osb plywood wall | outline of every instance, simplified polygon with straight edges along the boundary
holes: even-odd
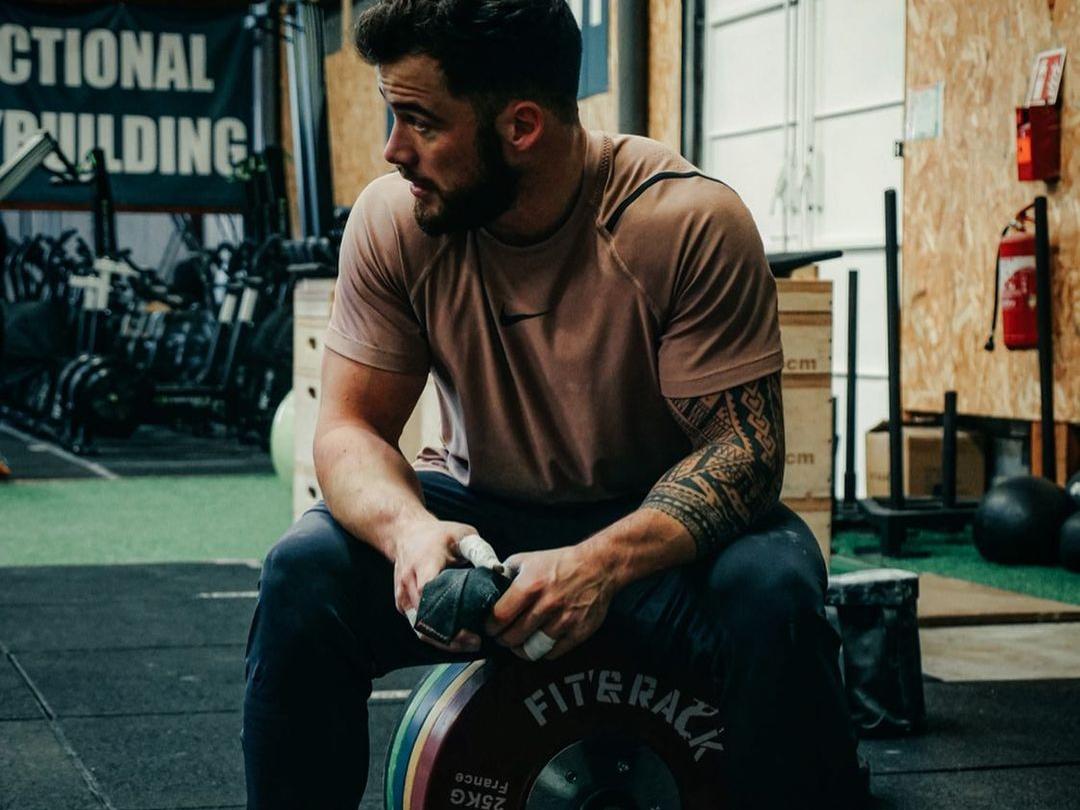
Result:
[[[648,83],[648,135],[679,152],[681,145],[681,120],[682,0],[652,0],[649,4]]]
[[[343,41],[341,49],[327,58],[325,67],[326,77],[335,204],[351,206],[361,191],[372,180],[393,168],[383,160],[382,153],[386,138],[386,106],[378,91],[374,68],[363,62],[351,44],[352,16],[352,2],[344,0],[342,21]]]
[[[943,137],[905,144],[903,258],[902,377],[904,409],[941,411],[944,390],[955,388],[961,413],[1032,421],[1039,416],[1038,361],[1035,351],[1010,352],[1004,348],[999,320],[995,352],[983,351],[991,314],[995,254],[1001,230],[1013,215],[1040,194],[1047,195],[1053,259],[1055,419],[1080,422],[1080,161],[1080,75],[1075,68],[1080,57],[1080,4],[1071,0],[907,0],[906,85],[910,89],[945,81]],[[1024,103],[1034,54],[1062,45],[1069,51],[1063,85],[1062,178],[1057,184],[1016,180],[1015,107]]]

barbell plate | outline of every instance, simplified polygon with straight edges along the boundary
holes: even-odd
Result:
[[[397,810],[403,806],[405,779],[413,744],[427,714],[446,684],[450,682],[456,674],[451,664],[441,664],[435,666],[414,690],[410,698],[403,716],[397,727],[388,755],[385,771],[385,797],[387,810]]]
[[[726,805],[723,788],[722,722],[711,702],[699,701],[683,679],[644,673],[633,657],[590,645],[555,662],[527,663],[505,658],[475,663],[472,671],[447,683],[445,697],[434,698],[438,685],[425,696],[425,706],[412,717],[411,726],[421,725],[420,734],[404,739],[394,763],[409,762],[409,781],[402,793],[408,804],[390,805],[391,810],[434,810],[456,805],[503,807],[509,810],[523,809],[543,769],[571,744],[596,737],[630,740],[653,753],[671,778],[661,780],[663,789],[649,798],[664,808],[674,804],[684,810],[718,810]],[[630,790],[634,786],[626,781],[596,787],[601,791]],[[673,801],[669,787],[673,783],[681,796]],[[634,773],[643,767],[630,763]]]
[[[434,722],[426,739],[418,740],[418,760],[416,776],[410,796],[410,807],[414,809],[429,807],[428,799],[432,776],[438,766],[438,758],[445,750],[445,738],[473,697],[485,684],[496,667],[488,661],[477,661],[480,666],[470,667],[468,680],[455,682],[455,690],[445,705],[436,708],[431,712]]]
[[[467,682],[473,673],[486,663],[483,659],[462,664],[451,664],[447,674],[454,673],[454,677],[445,687],[426,712],[421,727],[411,746],[404,787],[401,794],[404,799],[403,810],[411,810],[424,807],[413,802],[414,786],[418,776],[425,782],[429,775],[421,772],[419,768],[424,745],[442,711],[449,705],[456,694]]]

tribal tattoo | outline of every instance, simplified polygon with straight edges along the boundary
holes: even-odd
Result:
[[[663,512],[683,524],[695,540],[699,558],[710,555],[728,543],[777,502],[782,485],[784,466],[784,432],[780,375],[777,373],[713,395],[684,399],[668,399],[668,403],[679,424],[692,442],[694,450],[665,474],[652,489],[641,506]]]

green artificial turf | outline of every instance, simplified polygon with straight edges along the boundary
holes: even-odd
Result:
[[[879,541],[873,533],[853,532],[838,533],[833,540],[834,553],[830,572],[839,573],[873,567],[892,567],[947,576],[1008,590],[1073,604],[1080,604],[1080,575],[1058,567],[1032,566],[1007,566],[989,562],[982,558],[975,547],[969,530],[955,535],[931,532],[910,532],[903,546],[904,552],[916,555],[897,558],[883,556],[879,551]]]
[[[260,560],[291,523],[291,492],[280,478],[265,476],[237,476],[11,481],[0,484],[0,565],[102,564],[240,559]],[[1080,604],[1080,575],[1062,569],[1036,566],[1002,566],[985,561],[975,549],[969,533],[954,535],[925,532],[911,533],[903,548],[922,555],[897,559],[881,556],[876,537],[871,533],[847,532],[836,535],[830,571],[835,574],[871,567],[898,567],[920,572],[930,572],[1073,604]]]
[[[229,559],[260,559],[291,523],[292,498],[288,486],[275,476],[182,477],[27,481],[11,481],[0,484],[0,565],[101,564]]]

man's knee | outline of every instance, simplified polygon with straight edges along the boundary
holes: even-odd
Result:
[[[340,528],[324,508],[315,507],[298,519],[270,550],[264,560],[260,581],[260,602],[286,601],[293,609],[302,608],[313,600],[325,600],[332,597],[335,582],[343,582],[349,563],[348,549],[343,547]]]
[[[739,616],[735,623],[758,635],[771,635],[769,631],[789,633],[823,615],[826,580],[823,560],[815,539],[804,523],[785,509],[774,519],[736,541],[718,555],[708,578],[709,598],[722,614]]]
[[[374,548],[351,536],[337,523],[322,503],[303,515],[270,550],[265,559],[260,580],[257,612],[259,619],[276,638],[275,644],[281,647],[306,647],[320,639],[351,637],[355,640],[368,636],[367,629],[379,627],[384,620],[394,615],[392,567]]]

